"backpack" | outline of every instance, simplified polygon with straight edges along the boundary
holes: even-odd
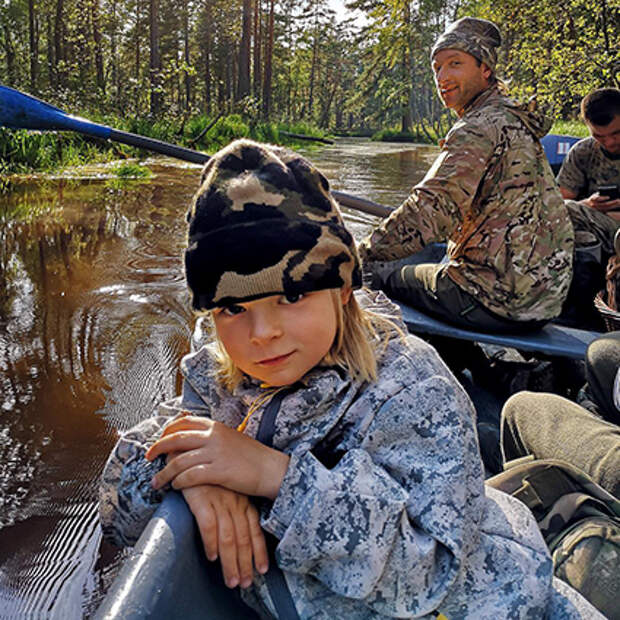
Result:
[[[620,311],[620,254],[617,254],[609,258],[606,271],[606,282],[607,304],[611,310]],[[616,238],[620,241],[620,235],[616,234]]]
[[[612,620],[620,620],[620,501],[597,484],[581,470],[563,461],[551,459],[534,460],[531,456],[507,462],[503,472],[487,480],[487,484],[511,495],[526,504],[535,517],[552,557],[555,575],[578,591],[602,613]]]

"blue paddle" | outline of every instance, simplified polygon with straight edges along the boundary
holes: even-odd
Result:
[[[36,98],[9,87],[0,85],[0,126],[16,129],[51,130],[73,131],[95,137],[119,142],[179,159],[203,165],[210,158],[207,154],[158,140],[119,130],[68,114],[62,110]],[[342,205],[380,217],[388,216],[394,209],[373,202],[337,191],[332,191],[333,195]]]

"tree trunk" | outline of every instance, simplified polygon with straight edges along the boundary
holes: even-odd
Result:
[[[252,30],[252,11],[251,0],[243,0],[242,29],[242,34],[239,49],[239,62],[236,99],[238,101],[250,94],[250,50]]]
[[[411,22],[411,14],[409,2],[405,2],[403,6],[403,22],[405,27],[407,44],[403,50],[403,54],[402,63],[404,92],[402,96],[401,132],[406,133],[411,133],[412,125],[412,104],[411,100],[412,92],[412,86],[411,82],[412,78],[411,63],[412,59]]]
[[[212,15],[211,8],[211,0],[205,0],[204,5],[206,30],[203,36],[203,50],[202,50],[204,62],[204,97],[205,111],[208,117],[211,113],[212,107],[212,83],[211,60],[211,49],[212,45],[211,30]]]
[[[330,112],[332,104],[336,91],[337,87],[337,83],[334,83],[330,93],[324,105],[321,113],[321,117],[318,125],[322,128],[326,128],[329,126],[329,122]]]
[[[34,0],[28,0],[29,30],[29,44],[30,66],[30,89],[33,94],[37,94],[38,88],[39,64],[38,59],[38,18],[35,5]]]
[[[307,111],[307,115],[310,119],[312,116],[314,100],[314,88],[316,69],[318,57],[318,46],[319,40],[318,23],[316,26],[315,36],[312,49],[312,57],[309,82],[309,93]]]
[[[54,53],[52,20],[51,15],[48,15],[46,21],[47,47],[47,69],[49,86],[54,87],[56,86],[55,64],[56,63]]]
[[[17,86],[16,81],[16,67],[15,63],[16,55],[15,48],[11,36],[11,30],[7,24],[4,24],[4,35],[5,40],[4,42],[6,66],[7,70],[7,81],[9,86]]]
[[[90,52],[88,42],[90,38],[90,32],[88,15],[90,0],[77,0],[76,3],[77,14],[87,18],[79,20],[76,26],[77,39],[83,44],[75,45],[74,41],[70,40],[66,56],[72,63],[71,74],[74,75],[77,71],[79,78],[79,84],[83,92],[91,74],[90,59]]]
[[[54,66],[55,82],[59,85],[63,86],[65,82],[64,67],[64,48],[63,9],[64,0],[57,0],[54,27],[54,56],[55,62]]]
[[[139,34],[141,29],[141,0],[136,1],[135,35],[135,48],[134,52],[135,60],[135,69],[134,76],[136,88],[136,113],[138,112],[139,106],[138,107],[140,84],[140,75],[141,55],[140,38]]]
[[[342,128],[344,123],[343,122],[343,118],[344,98],[342,89],[340,89],[339,96],[337,99],[335,109],[335,124],[336,128]]]
[[[192,78],[189,69],[191,64],[190,53],[190,40],[189,17],[189,2],[186,0],[184,7],[183,22],[184,46],[184,57],[185,69],[184,73],[185,91],[185,109],[189,110],[191,106],[192,96]]]
[[[162,98],[160,90],[161,66],[159,26],[159,0],[149,0],[149,7],[150,43],[150,114],[154,117],[158,117],[161,111]]]
[[[234,90],[236,82],[235,67],[235,63],[229,61],[226,66],[225,96],[225,106],[228,111],[232,111],[232,106],[234,95]]]
[[[98,89],[103,93],[105,90],[104,63],[103,56],[102,39],[99,21],[99,0],[92,0],[91,6],[92,26],[94,45],[94,50],[96,73],[96,81]]]
[[[110,50],[112,73],[112,83],[114,87],[114,101],[117,109],[121,109],[121,79],[120,74],[121,72],[118,54],[117,33],[118,28],[117,13],[117,0],[112,0],[111,6],[112,8],[112,23],[113,25],[110,38],[110,42],[111,50]]]
[[[253,91],[254,97],[258,98],[260,96],[261,88],[261,52],[262,30],[261,25],[262,21],[261,16],[261,0],[254,0],[253,29],[253,40],[254,44],[253,49]]]
[[[263,116],[268,121],[271,113],[272,67],[274,36],[274,8],[275,0],[270,0],[269,5],[269,11],[268,28],[265,55],[264,80],[263,87]]]

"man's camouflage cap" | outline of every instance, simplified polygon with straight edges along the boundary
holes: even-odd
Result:
[[[497,62],[497,49],[501,44],[501,35],[497,26],[490,21],[471,17],[464,17],[451,24],[437,40],[431,51],[431,61],[440,50],[449,49],[456,49],[470,54],[487,65],[494,72]]]
[[[277,294],[295,295],[323,289],[361,286],[361,268],[353,238],[346,229],[336,201],[330,194],[328,181],[312,164],[297,154],[281,148],[239,139],[214,155],[203,169],[201,186],[188,213],[188,246],[185,252],[185,271],[194,309],[205,310]]]

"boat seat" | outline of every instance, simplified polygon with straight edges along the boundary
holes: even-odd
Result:
[[[405,323],[411,333],[437,335],[456,339],[473,341],[509,347],[522,351],[534,352],[550,356],[556,356],[577,359],[584,359],[587,347],[594,340],[602,334],[597,332],[567,327],[553,323],[546,324],[543,328],[531,332],[514,334],[508,333],[490,333],[468,330],[429,316],[401,302],[395,301],[401,309]]]

